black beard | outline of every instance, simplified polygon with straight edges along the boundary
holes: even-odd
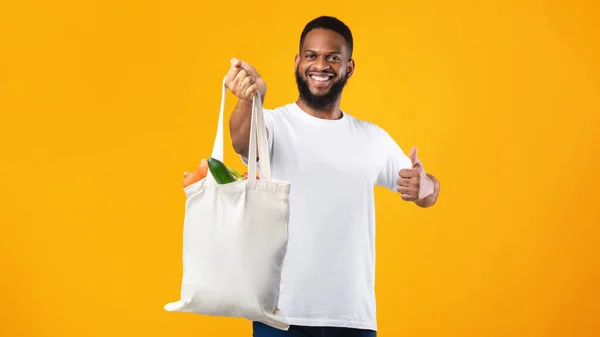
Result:
[[[341,94],[348,80],[348,76],[346,76],[341,79],[334,82],[329,91],[323,95],[315,95],[311,92],[307,81],[303,79],[299,72],[299,68],[296,68],[295,77],[299,92],[300,98],[311,108],[317,110],[323,110],[329,108],[334,103],[335,103]]]

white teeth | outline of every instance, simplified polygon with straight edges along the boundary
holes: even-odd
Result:
[[[329,80],[329,77],[327,76],[319,76],[311,75],[311,78],[317,81],[319,81],[323,82]]]

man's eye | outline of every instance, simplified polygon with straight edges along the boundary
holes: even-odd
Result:
[[[308,54],[307,53],[306,58],[311,59],[313,59],[315,56],[312,54]]]
[[[338,56],[330,56],[330,60],[335,61],[336,61],[336,62],[340,60],[340,57]]]

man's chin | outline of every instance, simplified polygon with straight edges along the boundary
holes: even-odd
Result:
[[[309,85],[309,89],[312,95],[319,97],[327,95],[330,91],[331,87],[331,85],[330,85],[326,87],[315,87],[311,85]]]

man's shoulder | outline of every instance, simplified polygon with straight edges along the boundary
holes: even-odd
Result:
[[[385,129],[374,122],[369,120],[359,118],[347,112],[344,112],[345,118],[348,118],[350,123],[366,132],[376,135],[387,135],[387,131]]]

